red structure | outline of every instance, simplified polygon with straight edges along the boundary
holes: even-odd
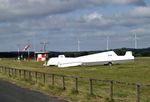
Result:
[[[39,62],[42,61],[46,61],[47,57],[47,54],[49,53],[41,52],[36,52],[37,58],[38,63]]]

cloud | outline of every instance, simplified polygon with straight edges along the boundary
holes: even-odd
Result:
[[[124,4],[129,5],[127,4],[133,5],[137,5],[144,6],[145,4],[146,3],[142,0],[110,0],[112,1],[109,0],[109,2],[111,2],[113,4],[119,4],[126,5]],[[108,0],[106,0],[106,1],[107,1]]]
[[[150,35],[150,29],[149,31],[150,24],[148,24],[143,26],[142,26],[139,28],[132,29],[131,32],[134,33],[141,35]]]
[[[100,6],[110,4],[115,5],[113,4],[121,5],[125,5],[129,4],[134,5],[145,5],[144,1],[142,0],[107,0],[1,0],[0,3],[0,13],[1,13],[0,17],[0,21],[16,20],[26,18],[36,18],[55,14],[59,14],[71,12],[76,10],[85,8],[90,7]]]
[[[73,42],[75,46],[77,38],[81,39],[84,47],[88,49],[91,46],[86,46],[92,42],[99,43],[104,43],[107,35],[111,36],[111,41],[124,41],[130,40],[132,33],[135,32],[141,36],[147,36],[144,38],[150,38],[149,33],[150,21],[149,19],[150,15],[149,10],[150,6],[144,6],[145,4],[143,0],[0,0],[0,31],[1,47],[3,42],[10,43],[5,45],[15,46],[19,43],[24,45],[28,40],[32,41],[34,36],[35,36],[37,46],[39,47],[39,42],[47,39],[50,43],[55,44],[55,47],[51,46],[53,51],[53,49],[61,48],[59,50],[72,48]],[[117,15],[113,13],[118,13],[118,11],[122,12]],[[119,10],[115,7],[119,5]],[[95,48],[100,45],[99,44],[94,46]],[[66,44],[70,45],[65,48]],[[122,45],[118,43],[120,46]],[[104,10],[103,12],[102,7]]]
[[[132,27],[130,28],[135,27],[137,27],[147,25],[150,23],[149,17],[150,19],[150,11],[149,13],[150,9],[150,6],[146,6],[144,7],[135,7],[131,9],[130,9],[127,11],[120,13],[117,14],[113,16],[108,16],[109,19],[112,19],[116,22],[112,24],[114,24],[114,25],[118,26],[127,27]]]
[[[150,7],[148,6],[144,7],[137,7],[134,9],[130,11],[129,11],[128,15],[132,17],[150,17]]]
[[[85,19],[89,22],[96,20],[102,20],[102,17],[103,15],[96,12],[94,12],[90,14],[86,16],[85,15]]]
[[[150,11],[149,13],[150,9],[150,6],[143,6],[145,7],[140,6],[139,7],[135,7],[131,9],[130,9],[127,11],[120,13],[119,13],[115,15],[117,19],[118,17],[119,19],[122,18],[143,18],[141,19],[145,18],[149,18],[150,16]]]

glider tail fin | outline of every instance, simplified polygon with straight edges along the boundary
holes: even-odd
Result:
[[[125,54],[125,56],[133,56],[131,51],[127,51]]]

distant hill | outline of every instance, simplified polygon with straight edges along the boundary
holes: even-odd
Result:
[[[148,48],[139,49],[127,48],[112,49],[110,49],[114,51],[119,55],[124,55],[126,51],[132,51],[134,56],[137,57],[149,57],[150,55],[150,47]],[[107,51],[105,50],[101,51],[89,51],[73,52],[56,52],[50,51],[49,50],[48,55],[49,59],[51,57],[57,57],[59,55],[63,54],[68,57],[76,57],[90,54],[102,52]],[[0,52],[0,58],[16,58],[17,60],[18,54],[17,50],[16,52]],[[29,57],[28,56],[28,52],[19,52],[19,55],[21,55],[25,58]],[[34,53],[32,50],[30,53],[30,58],[34,58]]]

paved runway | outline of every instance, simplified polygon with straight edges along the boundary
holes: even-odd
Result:
[[[58,100],[57,98],[51,97],[44,95],[41,93],[29,90],[30,89],[21,88],[15,85],[5,81],[0,80],[0,102],[68,102],[66,101]]]

